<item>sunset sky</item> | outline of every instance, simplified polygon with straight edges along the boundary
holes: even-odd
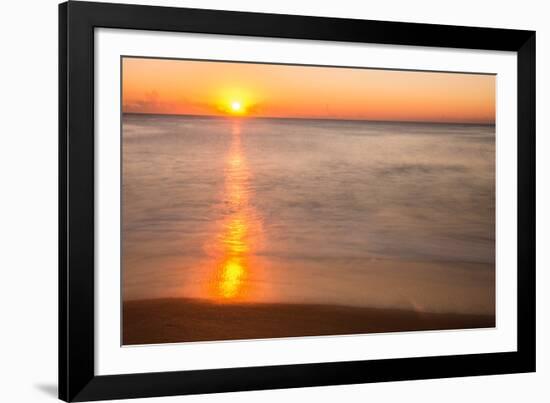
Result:
[[[495,75],[421,72],[386,70],[281,65],[135,58],[123,58],[123,113],[176,114],[230,116],[311,118],[478,123],[495,123]]]

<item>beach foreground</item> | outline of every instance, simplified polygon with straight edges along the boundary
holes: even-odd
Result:
[[[352,334],[408,331],[482,328],[495,327],[495,317],[491,315],[478,315],[447,313],[430,313],[393,309],[352,307],[332,305],[262,303],[236,303],[224,304],[195,299],[173,299],[130,300],[123,303],[123,345],[227,340]]]

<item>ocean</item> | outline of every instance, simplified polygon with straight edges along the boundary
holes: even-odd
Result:
[[[489,125],[381,122],[330,120],[210,117],[124,114],[122,132],[122,244],[123,296],[126,301],[164,297],[198,298],[223,303],[240,302],[277,302],[401,308],[425,312],[495,313],[495,126]]]

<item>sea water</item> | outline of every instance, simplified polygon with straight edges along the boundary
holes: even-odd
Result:
[[[121,205],[123,292],[125,300],[167,297],[203,298],[222,303],[236,301],[309,303],[412,308],[420,311],[494,313],[495,247],[495,127],[491,125],[377,122],[359,121],[143,115],[124,114],[122,134],[122,201]]]

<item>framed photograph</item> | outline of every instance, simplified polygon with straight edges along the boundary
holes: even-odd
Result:
[[[59,5],[59,234],[59,397],[66,402],[525,372],[535,371],[535,32],[527,31],[99,3],[70,2]]]

